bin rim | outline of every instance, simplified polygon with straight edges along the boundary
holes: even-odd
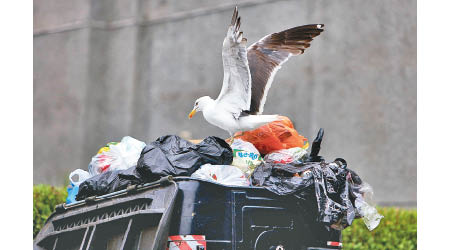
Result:
[[[185,176],[179,176],[171,178],[173,182],[188,181],[194,181],[208,183],[214,185],[220,186],[224,188],[236,189],[237,188],[241,189],[254,190],[267,190],[263,187],[253,186],[247,186],[229,185],[223,184],[213,181],[206,180],[193,177]],[[94,197],[95,201],[105,200],[121,195],[126,195],[129,191],[128,189],[123,189],[118,191]],[[62,208],[63,211],[73,208],[88,204],[87,203],[86,200],[93,201],[92,197],[85,198],[87,199],[74,202],[70,204],[63,203],[57,206],[58,207]],[[160,180],[153,182],[136,185],[135,189],[140,189],[138,190],[146,189],[162,185],[162,181],[167,177],[162,177]]]
[[[264,187],[256,186],[246,186],[232,185],[228,185],[220,183],[214,181],[206,180],[198,178],[185,176],[179,176],[177,177],[173,177],[174,181],[196,181],[210,183],[216,185],[217,185],[228,188],[235,188],[254,189],[265,189]]]

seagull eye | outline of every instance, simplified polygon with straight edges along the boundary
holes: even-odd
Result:
[[[198,102],[196,102],[195,105],[196,107],[198,104]]]

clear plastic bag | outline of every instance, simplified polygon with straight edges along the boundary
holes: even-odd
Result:
[[[248,176],[250,175],[257,166],[261,164],[262,158],[259,152],[253,144],[239,139],[235,139],[231,147],[233,151],[233,161],[231,165],[237,167]]]
[[[119,170],[124,170],[136,165],[139,158],[142,150],[146,144],[129,136],[127,136],[122,139],[120,143],[112,144],[112,143],[107,146],[100,149],[97,155],[93,157],[89,166],[89,171],[91,175],[96,175],[102,173],[106,171]]]
[[[378,213],[377,209],[372,205],[373,203],[372,199],[373,195],[373,190],[369,184],[363,182],[359,187],[358,194],[355,200],[355,205],[357,214],[362,217],[365,224],[369,231],[371,231],[377,227],[384,216]]]
[[[204,164],[195,172],[190,176],[192,177],[205,180],[214,181],[224,185],[241,186],[250,186],[250,183],[240,169],[234,166],[228,165],[218,165]]]
[[[305,149],[298,147],[293,147],[295,148],[284,149],[278,150],[266,155],[263,160],[268,163],[281,163],[286,164],[291,163],[295,161],[301,160],[307,155],[307,151]]]

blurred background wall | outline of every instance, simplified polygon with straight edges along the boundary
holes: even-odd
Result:
[[[228,136],[225,132],[207,123],[200,114],[190,121],[187,116],[197,98],[207,94],[216,98],[221,88],[222,76],[221,46],[236,1],[210,0],[34,0],[34,183],[62,185],[70,172],[77,168],[87,169],[91,157],[107,142],[118,141],[127,134],[148,143],[165,134],[176,134],[194,138],[203,138],[209,135]],[[326,130],[321,153],[329,162],[338,157],[345,158],[352,169],[374,187],[376,201],[381,205],[416,206],[416,2],[409,0],[342,0],[338,1],[274,0],[240,0],[239,5],[242,22],[242,29],[250,44],[267,34],[295,26],[312,23],[325,23],[325,30],[301,56],[291,58],[276,75],[265,106],[265,114],[282,114],[291,118],[299,132],[312,141],[320,126]]]

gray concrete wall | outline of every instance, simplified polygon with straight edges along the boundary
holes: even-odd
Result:
[[[126,134],[147,142],[167,134],[191,134],[193,138],[201,138],[211,135],[226,137],[226,133],[206,123],[200,115],[189,121],[187,116],[196,98],[205,95],[216,97],[220,91],[222,78],[221,46],[235,1],[156,0],[60,1],[34,1],[34,182],[61,185],[71,170],[78,168],[86,169],[90,159],[101,146],[110,141],[118,141]],[[351,167],[374,187],[376,199],[380,204],[389,205],[415,206],[416,202],[416,2],[404,0],[397,1],[381,0],[300,1],[248,0],[239,2],[243,30],[250,44],[267,34],[302,24],[325,23],[325,32],[315,39],[305,54],[290,59],[276,75],[265,108],[265,114],[282,114],[291,118],[299,132],[312,140],[320,126],[326,130],[321,154],[331,161],[337,157],[345,158]]]

